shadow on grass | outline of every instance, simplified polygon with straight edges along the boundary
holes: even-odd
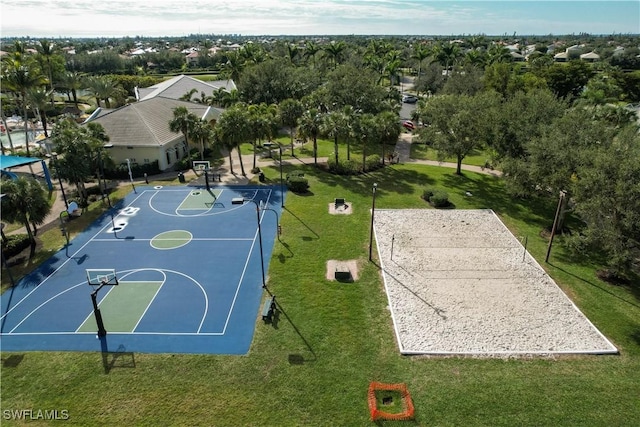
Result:
[[[295,332],[300,338],[311,355],[311,357],[306,357],[301,354],[289,354],[288,357],[289,363],[293,365],[300,365],[306,362],[313,362],[317,360],[317,357],[312,347],[298,328],[286,312],[279,301],[275,301],[276,306],[271,323],[274,329],[279,329],[280,316],[282,315],[291,326]]]
[[[16,368],[21,363],[24,358],[25,354],[14,354],[2,359],[2,367],[5,368]]]
[[[320,238],[319,234],[317,233],[311,228],[299,217],[286,207],[283,209],[286,210],[290,215],[296,219],[310,231],[315,237],[302,236],[303,240],[316,240]]]
[[[108,351],[107,335],[102,337],[100,337],[102,362],[105,374],[109,374],[112,369],[117,368],[136,368],[135,357],[133,352],[128,352],[122,344],[114,351]]]
[[[614,293],[602,286],[570,272],[563,268],[551,262],[546,263],[553,268],[558,270],[566,274],[575,278],[584,283],[588,284],[617,299],[623,302],[633,306],[640,309],[640,305],[636,302],[627,300]]]

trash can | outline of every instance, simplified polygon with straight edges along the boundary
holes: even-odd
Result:
[[[265,176],[263,172],[260,172],[259,175],[259,181],[263,183],[265,182]]]
[[[178,173],[178,178],[180,183],[184,183],[186,182],[185,179],[184,174],[181,172]]]

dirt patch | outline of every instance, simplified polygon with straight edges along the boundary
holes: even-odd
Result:
[[[336,280],[335,275],[337,269],[343,271],[348,269],[354,281],[358,280],[359,276],[359,270],[357,260],[348,260],[344,261],[334,260],[328,260],[327,263],[326,275],[326,279],[332,281]]]

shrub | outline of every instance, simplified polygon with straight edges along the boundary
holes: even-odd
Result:
[[[372,154],[374,155],[367,156],[365,160],[365,170],[368,171],[376,170],[382,166],[381,159],[380,155],[376,154]]]
[[[28,247],[29,247],[31,243],[27,234],[16,234],[7,236],[7,241],[3,245],[2,250],[5,258],[9,258],[14,256],[18,254]]]
[[[436,208],[449,206],[448,194],[444,191],[440,190],[435,190],[429,199],[430,203]]]
[[[339,162],[336,164],[334,156],[330,156],[327,162],[328,167],[331,172],[341,175],[353,175],[357,174],[361,172],[361,165],[358,161],[351,159],[350,160],[344,159],[339,159]]]
[[[306,193],[309,187],[308,180],[303,176],[287,176],[287,183],[288,189],[295,193]]]
[[[431,187],[426,187],[423,191],[422,198],[426,201],[430,201],[431,196],[434,194],[434,189]]]

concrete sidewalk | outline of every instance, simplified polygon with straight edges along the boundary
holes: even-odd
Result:
[[[234,173],[231,173],[228,155],[223,156],[224,164],[212,171],[209,177],[210,186],[223,185],[246,185],[255,178],[255,174],[251,173],[253,166],[253,154],[246,154],[241,157],[246,176],[241,175],[241,168],[236,154],[233,158]],[[455,163],[440,162],[431,160],[410,159],[411,145],[414,134],[402,132],[395,149],[399,156],[399,163],[412,163],[451,168],[457,168]],[[49,214],[42,225],[37,228],[39,232],[46,231],[52,227],[60,225],[60,214],[66,210],[65,202],[60,187],[59,181],[53,180],[56,199]],[[187,184],[205,186],[203,175],[197,176],[193,170],[183,172]],[[502,172],[470,165],[462,165],[462,170],[496,176],[501,176]],[[171,171],[148,177],[150,182],[178,179],[178,171]],[[283,165],[308,164],[313,164],[314,160],[312,157],[294,158],[282,159]],[[260,168],[278,164],[277,159],[257,157],[256,166]],[[64,191],[68,199],[76,187],[63,182]],[[31,175],[33,171],[27,166],[15,168],[15,172],[22,172]],[[134,180],[134,185],[138,186],[147,185],[144,178],[138,178]],[[132,185],[128,179],[116,182],[118,187]],[[26,233],[25,227],[5,234]],[[327,163],[327,157],[318,157],[318,163]],[[41,171],[33,170],[34,175],[39,178],[43,178]],[[220,177],[219,181],[214,179],[213,174]]]

